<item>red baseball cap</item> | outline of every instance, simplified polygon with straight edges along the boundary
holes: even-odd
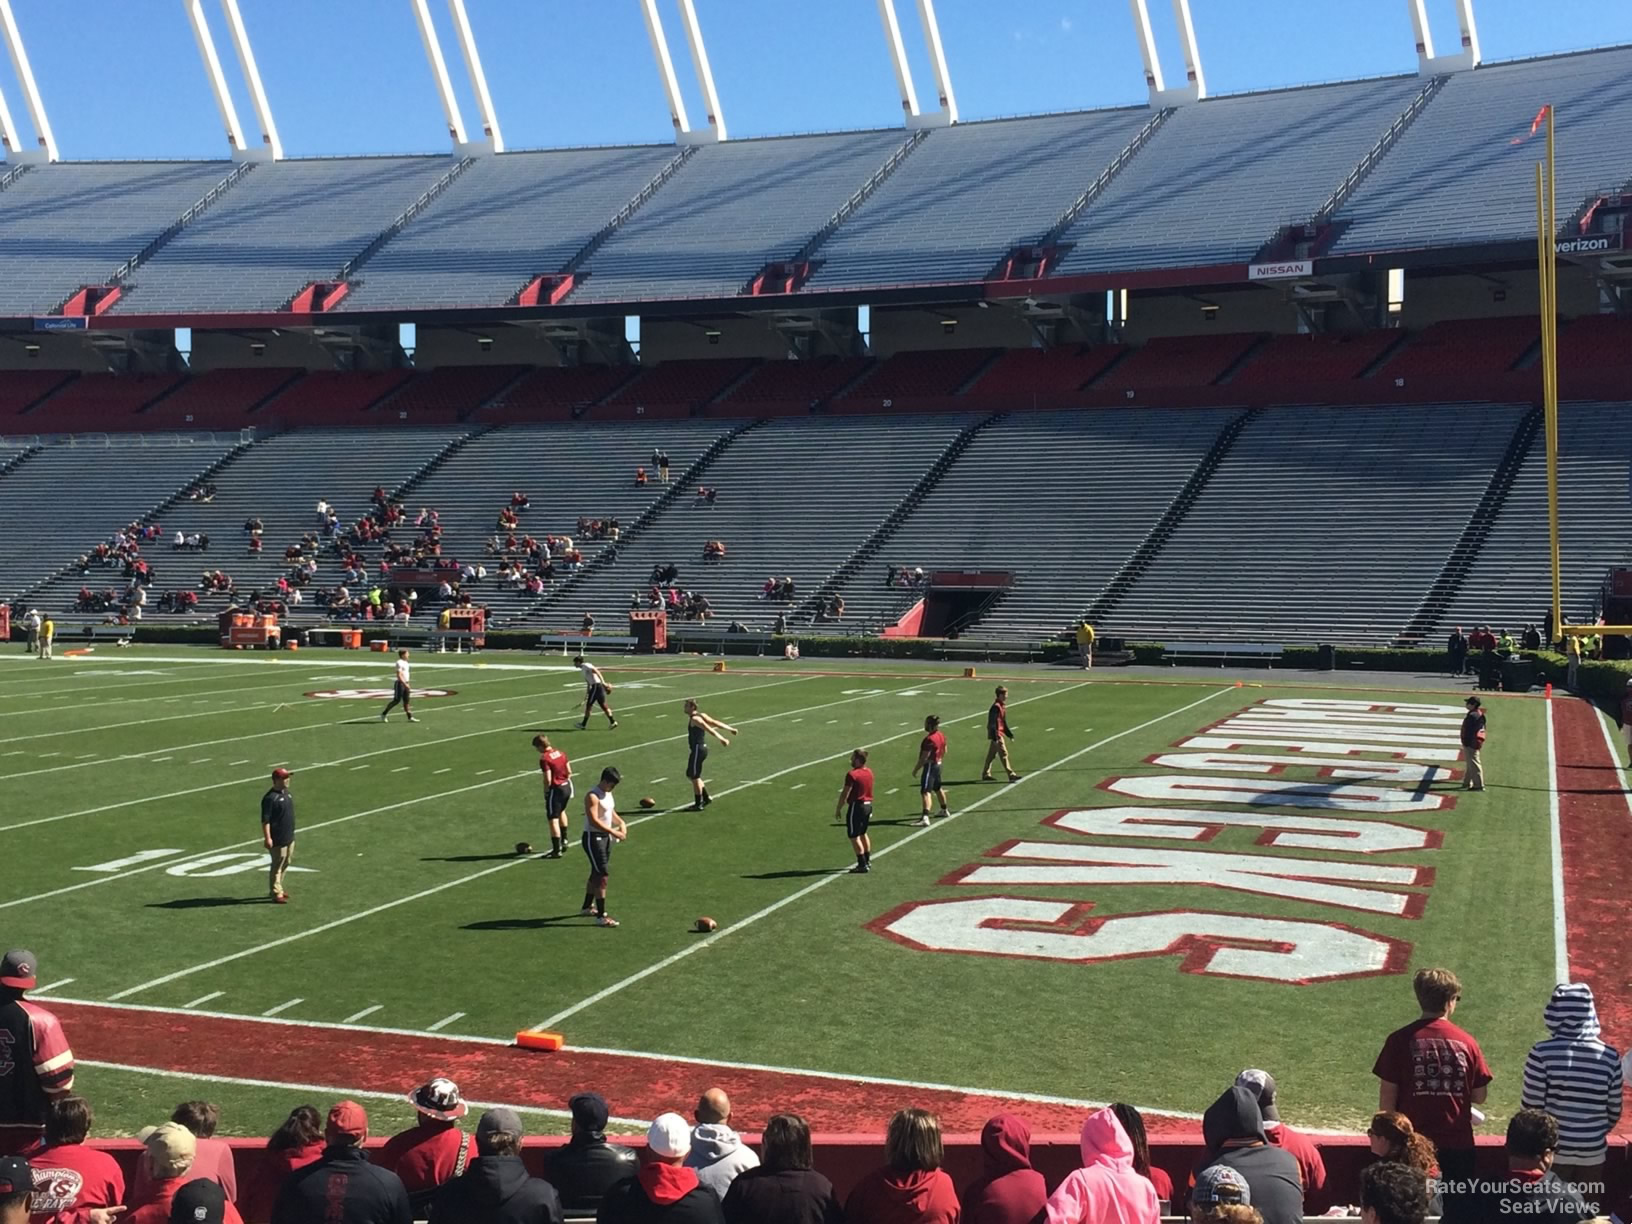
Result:
[[[271,775],[273,779],[286,779],[292,776],[291,771],[283,767],[278,767],[273,770]]]
[[[366,1138],[368,1131],[368,1120],[364,1108],[353,1101],[343,1100],[332,1107],[328,1116],[325,1134],[327,1139],[331,1141],[338,1138],[349,1138],[360,1141]]]

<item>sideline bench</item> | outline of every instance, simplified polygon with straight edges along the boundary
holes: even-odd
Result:
[[[612,635],[554,634],[544,633],[538,639],[537,648],[541,653],[548,653],[558,646],[563,657],[569,655],[574,648],[577,652],[616,651],[623,653],[632,653],[638,644],[636,637]]]
[[[1173,642],[1164,646],[1163,661],[1171,664],[1193,661],[1216,661],[1221,668],[1230,662],[1263,662],[1267,667],[1282,658],[1283,648],[1281,644],[1250,643]]]
[[[721,630],[671,630],[667,636],[671,648],[679,652],[694,649],[701,653],[716,653],[724,657],[728,646],[740,643],[754,645],[756,655],[763,657],[769,644],[773,641],[775,635],[765,632],[729,632]]]
[[[471,653],[475,653],[474,639],[478,635],[470,631],[419,627],[399,626],[391,629],[388,638],[390,647],[394,649],[401,645],[420,645],[430,648],[437,648],[445,653],[450,641],[456,654],[466,645]]]
[[[114,640],[128,642],[134,637],[136,626],[132,624],[122,625],[87,624],[80,627],[78,635],[84,640],[90,641],[103,640]]]
[[[982,661],[1029,661],[1042,657],[1042,647],[1022,642],[994,640],[951,639],[945,644],[934,648],[935,656],[949,660],[966,659]]]

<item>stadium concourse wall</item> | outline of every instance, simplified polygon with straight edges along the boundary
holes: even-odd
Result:
[[[1356,1203],[1360,1170],[1374,1162],[1366,1135],[1312,1135],[1327,1169],[1327,1190],[1305,1199],[1305,1214],[1318,1215],[1330,1206]],[[864,1176],[884,1163],[883,1138],[874,1134],[813,1134],[814,1167],[830,1179],[841,1201]],[[1032,1164],[1043,1174],[1051,1193],[1070,1172],[1083,1166],[1078,1134],[1033,1134],[1031,1150]],[[1199,1138],[1177,1139],[1153,1135],[1149,1142],[1152,1165],[1166,1170],[1174,1182],[1176,1198],[1182,1196],[1192,1173],[1206,1151]],[[979,1134],[945,1135],[943,1167],[961,1192],[982,1173],[984,1161]],[[256,1187],[267,1152],[264,1139],[230,1139],[239,1187]],[[1620,1202],[1630,1163],[1626,1142],[1611,1138],[1605,1178],[1612,1202]],[[136,1162],[145,1149],[137,1140],[93,1140],[89,1145],[109,1153],[121,1164],[128,1184],[134,1184]],[[562,1136],[532,1138],[523,1142],[523,1158],[530,1172],[544,1177],[550,1153],[567,1141]],[[1478,1172],[1496,1177],[1505,1173],[1501,1136],[1478,1137]],[[246,1224],[264,1224],[266,1212],[262,1205],[240,1202]],[[644,1135],[612,1136],[612,1141],[644,1149]],[[376,1155],[386,1140],[374,1136],[365,1146]],[[760,1135],[743,1134],[744,1142],[758,1149]]]

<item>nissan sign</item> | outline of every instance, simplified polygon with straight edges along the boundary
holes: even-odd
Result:
[[[1248,281],[1278,280],[1306,278],[1313,275],[1313,260],[1296,260],[1272,263],[1254,264],[1248,266]]]
[[[1622,245],[1620,233],[1605,233],[1582,236],[1556,242],[1555,248],[1558,255],[1576,255],[1599,254],[1620,250]]]

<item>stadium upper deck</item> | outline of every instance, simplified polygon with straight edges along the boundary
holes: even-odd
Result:
[[[935,130],[789,137],[686,148],[500,153],[486,157],[352,158],[253,163],[55,163],[17,167],[0,177],[0,249],[8,253],[0,316],[106,312],[108,325],[145,316],[287,310],[315,282],[318,306],[357,318],[430,309],[558,306],[606,314],[611,303],[743,301],[777,289],[760,304],[952,285],[987,293],[1023,247],[1024,285],[1069,291],[1136,285],[1156,269],[1166,285],[1246,279],[1245,264],[1294,252],[1318,262],[1523,249],[1535,232],[1526,134],[1542,104],[1559,107],[1561,227],[1632,183],[1632,148],[1611,136],[1632,124],[1632,47],[1497,64],[1438,78],[1394,77],[1204,100],[1178,109],[1125,108],[956,125]],[[80,290],[100,285],[120,291],[76,302]],[[1606,235],[1607,249],[1620,250],[1620,231]]]

